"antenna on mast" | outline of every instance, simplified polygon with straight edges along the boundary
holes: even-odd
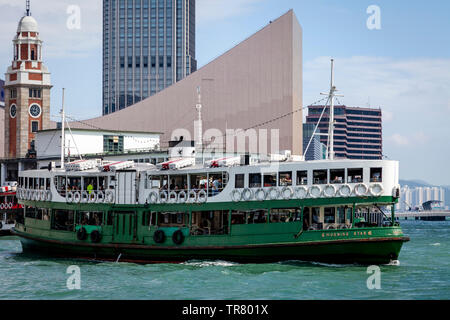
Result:
[[[197,111],[198,115],[198,118],[195,124],[196,136],[196,143],[195,141],[196,147],[196,154],[203,153],[202,132],[202,113],[201,92],[201,88],[199,85],[197,88],[198,102],[195,107]]]
[[[26,14],[27,16],[31,16],[30,7],[30,0],[26,0]]]
[[[61,169],[64,169],[65,153],[65,120],[64,101],[64,96],[65,88],[63,88],[62,95],[62,100],[61,119]]]
[[[329,93],[321,93],[321,95],[327,95],[330,102],[329,119],[329,123],[328,136],[329,144],[327,147],[327,159],[334,160],[335,153],[334,150],[334,127],[335,123],[334,116],[334,97],[344,97],[335,93],[338,91],[334,85],[334,59],[331,59],[331,72],[330,89]],[[326,109],[326,104],[324,109]]]

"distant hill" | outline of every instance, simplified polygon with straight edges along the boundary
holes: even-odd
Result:
[[[408,185],[410,188],[421,187],[432,187],[435,185],[430,185],[430,184],[424,181],[420,180],[404,180],[400,179],[398,183],[402,186]],[[445,189],[445,204],[443,205],[450,206],[450,186],[437,186]]]
[[[416,187],[431,187],[433,186],[424,181],[420,180],[404,180],[400,179],[399,182],[399,183],[401,186],[408,185],[408,186],[413,188]]]

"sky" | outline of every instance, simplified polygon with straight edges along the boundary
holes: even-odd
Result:
[[[303,29],[303,104],[307,105],[321,98],[319,94],[329,89],[329,59],[335,58],[335,83],[343,97],[339,101],[348,106],[381,108],[383,113],[383,153],[388,159],[400,160],[400,179],[421,180],[436,185],[450,185],[450,18],[450,1],[444,0],[421,1],[389,0],[217,0],[196,0],[196,57],[200,68],[289,10],[293,9]],[[101,115],[102,83],[102,0],[31,0],[31,11],[39,25],[41,37],[44,41],[43,58],[52,75],[51,114],[56,121],[60,107],[62,87],[66,88],[65,105],[69,114],[76,119],[86,119]],[[24,14],[25,0],[0,0],[0,68],[5,72],[12,59],[12,42],[20,17]],[[70,27],[71,5],[76,5],[80,10],[80,29]],[[378,20],[374,18],[373,5],[379,9]]]

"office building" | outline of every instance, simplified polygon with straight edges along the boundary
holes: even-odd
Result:
[[[382,114],[381,109],[364,108],[348,107],[344,105],[337,105],[335,109],[334,149],[336,158],[361,159],[372,159],[370,160],[382,159]],[[308,116],[305,118],[307,123],[317,124],[324,107],[319,105],[308,106]],[[327,107],[319,124],[319,128],[322,133],[328,133],[329,125],[329,107]],[[327,145],[328,136],[320,136],[321,142]]]
[[[320,141],[320,137],[316,134],[320,134],[320,129],[316,129],[316,133],[311,141],[315,127],[314,123],[303,123],[303,147],[304,153],[306,150],[305,159],[306,161],[315,160],[319,160],[324,159],[324,154],[323,145]]]
[[[103,0],[103,115],[112,113],[137,103],[157,93],[189,75],[197,69],[197,63],[195,59],[195,0]]]

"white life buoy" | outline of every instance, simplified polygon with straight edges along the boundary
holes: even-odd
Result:
[[[12,209],[13,205],[13,203],[11,202],[9,203],[8,204],[8,209]]]
[[[157,192],[153,191],[151,192],[150,193],[148,197],[148,202],[151,204],[156,204],[158,201],[158,196]]]
[[[72,203],[74,199],[74,196],[72,192],[70,191],[68,191],[66,195],[66,200],[68,203]]]
[[[92,191],[89,195],[88,193],[88,202],[91,203],[96,203],[97,201],[97,196],[98,196],[96,191]]]
[[[35,190],[31,190],[31,198],[30,196],[31,199],[29,200],[34,201],[36,200],[36,194]]]
[[[349,197],[351,195],[352,191],[351,187],[348,185],[346,184],[342,186],[341,187],[339,190],[339,195],[341,195],[343,197]]]
[[[175,191],[171,191],[169,194],[169,197],[168,202],[171,203],[176,203],[178,199],[177,193]]]
[[[292,198],[294,193],[292,187],[286,186],[284,187],[283,187],[281,191],[281,195],[283,199],[288,200]]]
[[[256,200],[261,201],[265,200],[266,196],[266,192],[265,191],[263,188],[258,188],[255,192],[255,196]]]
[[[98,190],[97,197],[97,203],[104,203],[105,199],[105,197],[104,192],[100,190],[99,192]]]
[[[354,190],[356,195],[359,196],[365,196],[368,190],[367,186],[365,184],[361,183],[360,183],[356,185]]]
[[[76,191],[75,193],[74,191],[73,198],[73,202],[76,203],[80,203],[81,200],[81,196],[80,192]]]
[[[190,190],[188,194],[188,201],[189,203],[193,203],[197,202],[197,194],[195,190]]]
[[[309,188],[309,194],[311,198],[317,198],[319,197],[321,193],[321,189],[320,186],[314,185]]]
[[[205,203],[207,200],[207,194],[205,190],[201,190],[198,194],[197,199],[197,201],[201,203]]]
[[[47,190],[46,193],[46,201],[50,202],[52,199],[52,192],[49,190]]]
[[[234,202],[239,202],[241,199],[241,193],[238,189],[234,189],[231,194],[231,197]]]
[[[247,188],[245,188],[242,192],[242,199],[245,201],[250,201],[253,197],[253,191],[251,189]]]
[[[162,203],[167,203],[168,199],[168,195],[167,191],[161,191],[159,194],[159,202]]]
[[[114,195],[115,197],[114,192],[113,190],[107,190],[105,193],[105,199],[107,203],[114,203]]]
[[[323,190],[323,193],[325,197],[333,197],[336,193],[336,187],[333,185],[329,184],[325,186]]]
[[[46,194],[45,190],[41,190],[40,193],[40,200],[42,201],[46,201]]]
[[[271,200],[275,200],[280,198],[280,194],[279,190],[275,187],[271,187],[268,192],[268,198]]]
[[[375,183],[377,184],[372,184],[369,189],[372,196],[378,197],[379,196],[383,193],[384,190],[382,185],[379,183]]]
[[[178,203],[186,203],[187,199],[187,193],[183,190],[179,192],[177,200]]]
[[[89,195],[87,191],[82,191],[81,194],[81,203],[87,203],[88,201]]]
[[[6,204],[2,203],[0,205],[0,210],[4,210],[5,209],[5,205]]]
[[[303,199],[307,197],[308,193],[308,191],[306,187],[302,186],[295,188],[295,192],[294,194],[296,199]]]

